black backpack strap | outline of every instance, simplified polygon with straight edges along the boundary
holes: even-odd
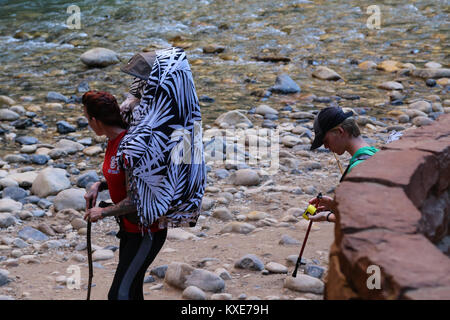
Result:
[[[371,157],[373,155],[363,154],[359,156],[355,159],[354,164],[356,161],[365,160]],[[345,177],[347,174],[350,168],[351,164],[349,164],[343,174],[339,182],[342,182]]]

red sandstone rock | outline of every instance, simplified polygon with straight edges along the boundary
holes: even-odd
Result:
[[[406,132],[402,139],[386,146],[383,150],[353,169],[346,179],[336,190],[337,212],[337,221],[335,227],[336,238],[330,253],[330,261],[325,293],[325,299],[450,299],[450,259],[420,233],[424,234],[432,241],[436,242],[448,233],[448,222],[450,218],[450,198],[447,192],[450,184],[450,115],[444,115],[431,125]],[[379,265],[381,272],[381,289],[370,290],[367,285],[367,280],[373,275],[367,271],[370,265]]]
[[[339,245],[343,234],[358,232],[370,229],[383,229],[398,233],[407,234],[417,233],[419,229],[419,222],[421,218],[421,214],[409,199],[401,188],[395,187],[388,187],[380,184],[363,182],[358,183],[354,182],[345,181],[337,187],[335,199],[338,204],[338,219],[339,228],[336,228],[336,241]],[[359,191],[355,195],[355,190]]]
[[[403,187],[406,193],[416,207],[420,207],[426,198],[429,191],[439,180],[439,165],[436,156],[430,153],[414,150],[388,150],[379,152],[367,160],[355,167],[347,176],[345,180],[352,181],[360,181],[375,182],[391,186],[398,186]]]
[[[421,235],[399,235],[388,231],[370,230],[345,236],[342,242],[340,256],[341,269],[347,278],[351,287],[355,288],[360,298],[367,299],[395,299],[402,298],[403,291],[409,289],[431,287],[429,288],[450,287],[450,259],[437,249],[434,245]],[[371,276],[367,272],[368,265],[378,265],[381,269],[381,290],[369,290],[367,286],[367,279]]]

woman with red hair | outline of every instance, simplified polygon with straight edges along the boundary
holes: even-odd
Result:
[[[120,143],[127,132],[127,125],[122,119],[117,101],[114,96],[106,92],[98,91],[89,91],[84,94],[82,100],[84,113],[93,131],[99,136],[105,135],[109,138],[103,165],[103,173],[105,181],[94,183],[85,195],[86,203],[86,210],[85,219],[89,219],[94,222],[109,216],[114,216],[121,227],[117,236],[120,240],[119,261],[112,285],[108,295],[108,300],[143,300],[143,282],[146,270],[159,252],[165,241],[167,234],[167,228],[160,229],[158,221],[145,228],[139,223],[136,206],[130,197],[127,173],[121,167],[120,162],[116,155]],[[108,189],[114,205],[106,208],[95,207],[98,192]]]

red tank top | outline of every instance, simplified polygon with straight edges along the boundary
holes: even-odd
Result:
[[[109,140],[105,154],[105,157],[103,165],[103,174],[106,180],[108,187],[111,199],[115,205],[127,197],[126,181],[125,172],[120,168],[116,154],[120,143],[127,131],[123,130],[115,139]],[[129,221],[129,220],[122,216],[121,219],[122,226],[126,232],[135,233],[139,233],[143,230],[140,226]],[[155,232],[160,230],[156,221],[155,223],[150,226],[151,232]]]

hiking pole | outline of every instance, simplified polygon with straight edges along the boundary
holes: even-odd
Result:
[[[292,275],[295,278],[297,274],[298,268],[301,263],[301,261],[304,249],[311,229],[313,221],[308,218],[308,215],[314,215],[317,209],[312,205],[308,205],[308,206],[303,215],[303,216],[306,220],[310,220],[304,240],[301,249],[299,256],[296,263],[295,268]],[[322,197],[322,195],[320,192],[317,197],[319,200],[319,202]]]
[[[92,250],[91,241],[91,220],[89,216],[87,224],[87,244],[88,262],[89,270],[88,283],[87,300],[90,300],[91,289],[92,285],[93,271]],[[91,209],[93,205],[92,204],[92,200],[91,200],[88,205],[88,209]]]

